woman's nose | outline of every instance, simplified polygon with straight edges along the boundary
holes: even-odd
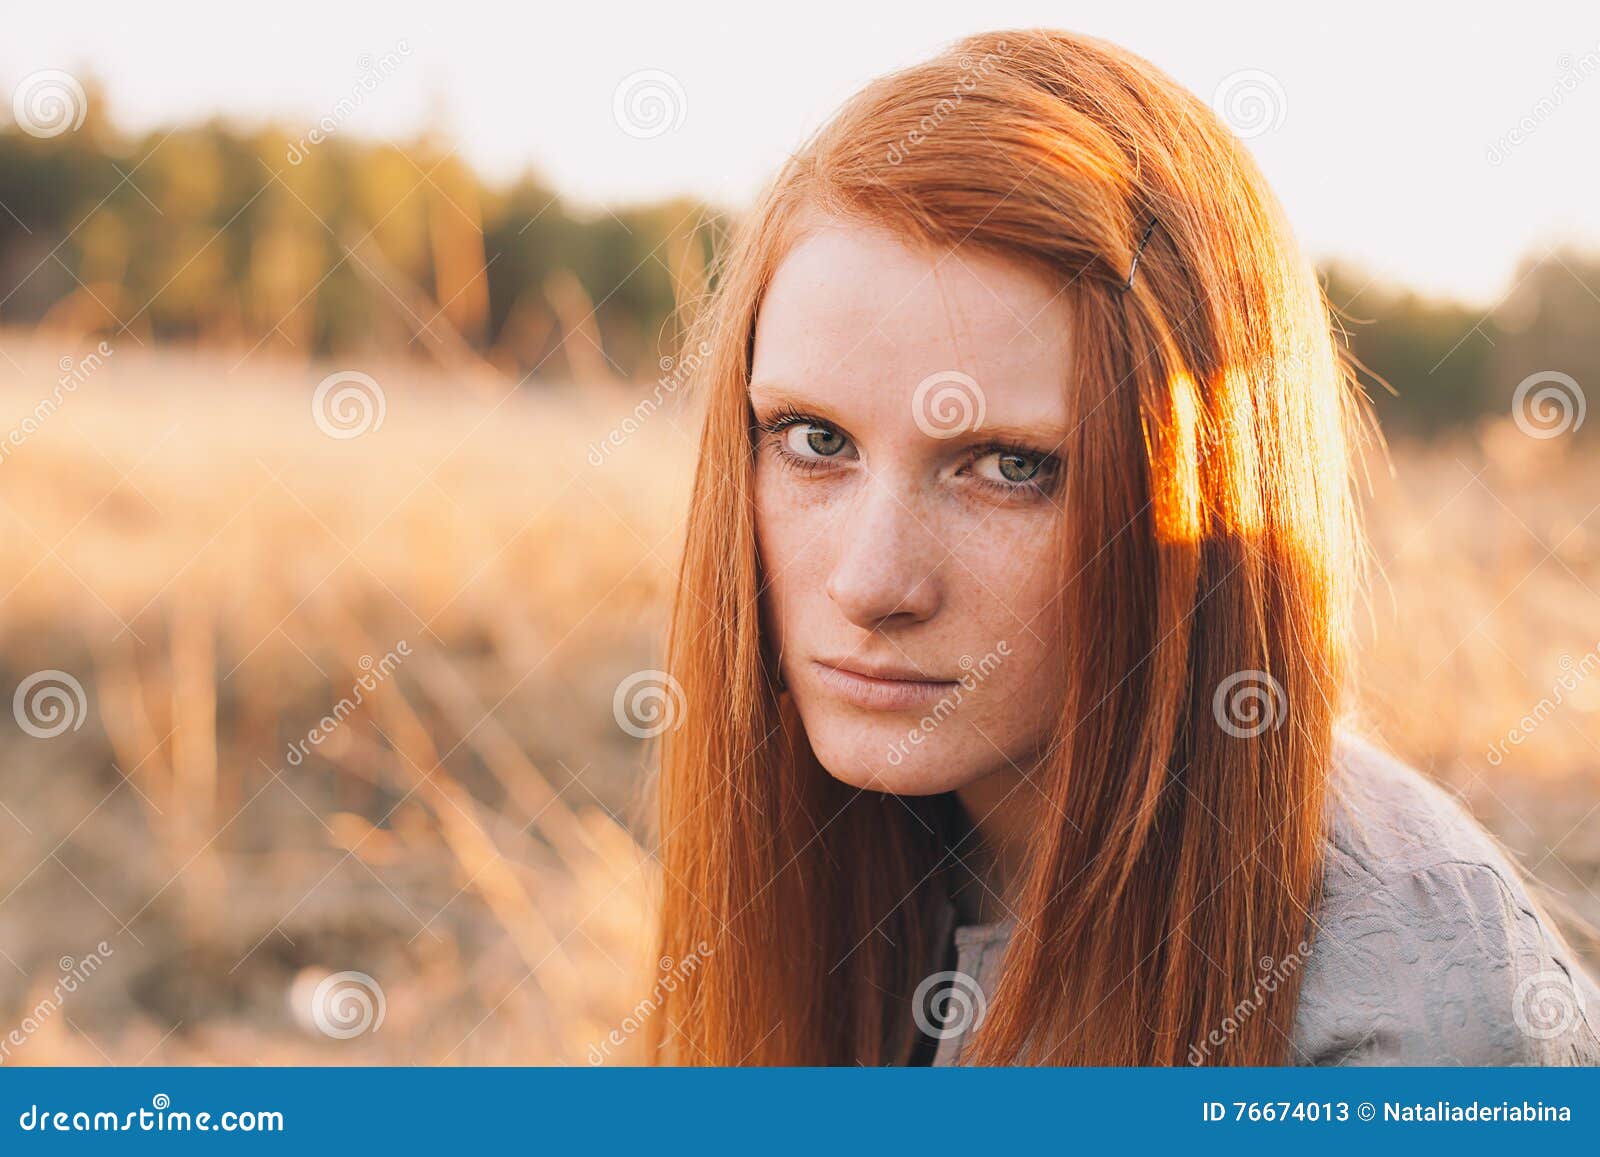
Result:
[[[824,590],[852,623],[869,631],[894,621],[919,622],[933,617],[941,602],[939,574],[948,553],[924,515],[917,513],[912,495],[898,493],[890,479],[871,477],[861,489],[836,534],[833,566]]]

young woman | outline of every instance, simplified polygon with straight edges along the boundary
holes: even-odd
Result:
[[[1082,36],[1031,30],[984,35],[866,88],[788,163],[739,233],[700,328],[705,420],[668,661],[685,707],[661,748],[662,957],[697,962],[652,1018],[662,1061],[705,1064],[1597,1062],[1600,996],[1491,840],[1437,787],[1337,729],[1360,547],[1346,457],[1362,410],[1336,349],[1320,287],[1247,153],[1206,106],[1139,57]]]

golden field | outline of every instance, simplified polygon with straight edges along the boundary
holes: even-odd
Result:
[[[692,448],[690,421],[669,403],[606,454],[590,454],[631,413],[640,391],[468,385],[405,362],[361,365],[382,387],[383,419],[356,438],[329,437],[311,412],[317,382],[345,365],[307,367],[235,351],[156,351],[128,338],[0,459],[0,639],[6,697],[37,672],[62,672],[83,688],[83,708],[58,735],[35,736],[5,715],[0,741],[0,1034],[28,1025],[1,1063],[575,1063],[637,1059],[636,1040],[607,1046],[649,982],[650,869],[639,814],[646,746],[617,725],[612,696],[627,675],[657,666]],[[1396,751],[1447,782],[1573,912],[1600,924],[1600,669],[1600,520],[1600,461],[1569,437],[1538,441],[1504,421],[1450,444],[1393,447],[1393,475],[1374,457],[1366,500],[1377,567],[1364,623],[1360,715]],[[23,421],[84,346],[0,331],[0,437]],[[318,1019],[319,983],[341,972],[370,977],[369,1003],[331,1009],[375,1022],[348,1036]],[[359,705],[307,748],[307,735],[361,686]],[[93,953],[97,969],[58,1000],[59,983]],[[1516,727],[1528,735],[1497,762],[1488,755]]]

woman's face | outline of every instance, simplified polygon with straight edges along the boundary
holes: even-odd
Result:
[[[766,621],[775,634],[782,670],[815,755],[833,776],[849,784],[913,796],[941,792],[1032,769],[1061,701],[1060,659],[1053,651],[1055,600],[1064,582],[1053,537],[1058,528],[1068,368],[1065,306],[1054,285],[1025,267],[978,251],[924,252],[871,225],[819,218],[781,263],[759,313],[750,394],[757,431],[756,499]]]

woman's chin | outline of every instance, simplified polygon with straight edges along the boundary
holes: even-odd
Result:
[[[961,762],[939,752],[934,745],[927,745],[907,753],[870,747],[871,756],[865,756],[861,746],[851,746],[834,752],[813,745],[818,761],[834,779],[853,787],[896,795],[917,796],[933,795],[954,790],[975,777],[965,773]]]

